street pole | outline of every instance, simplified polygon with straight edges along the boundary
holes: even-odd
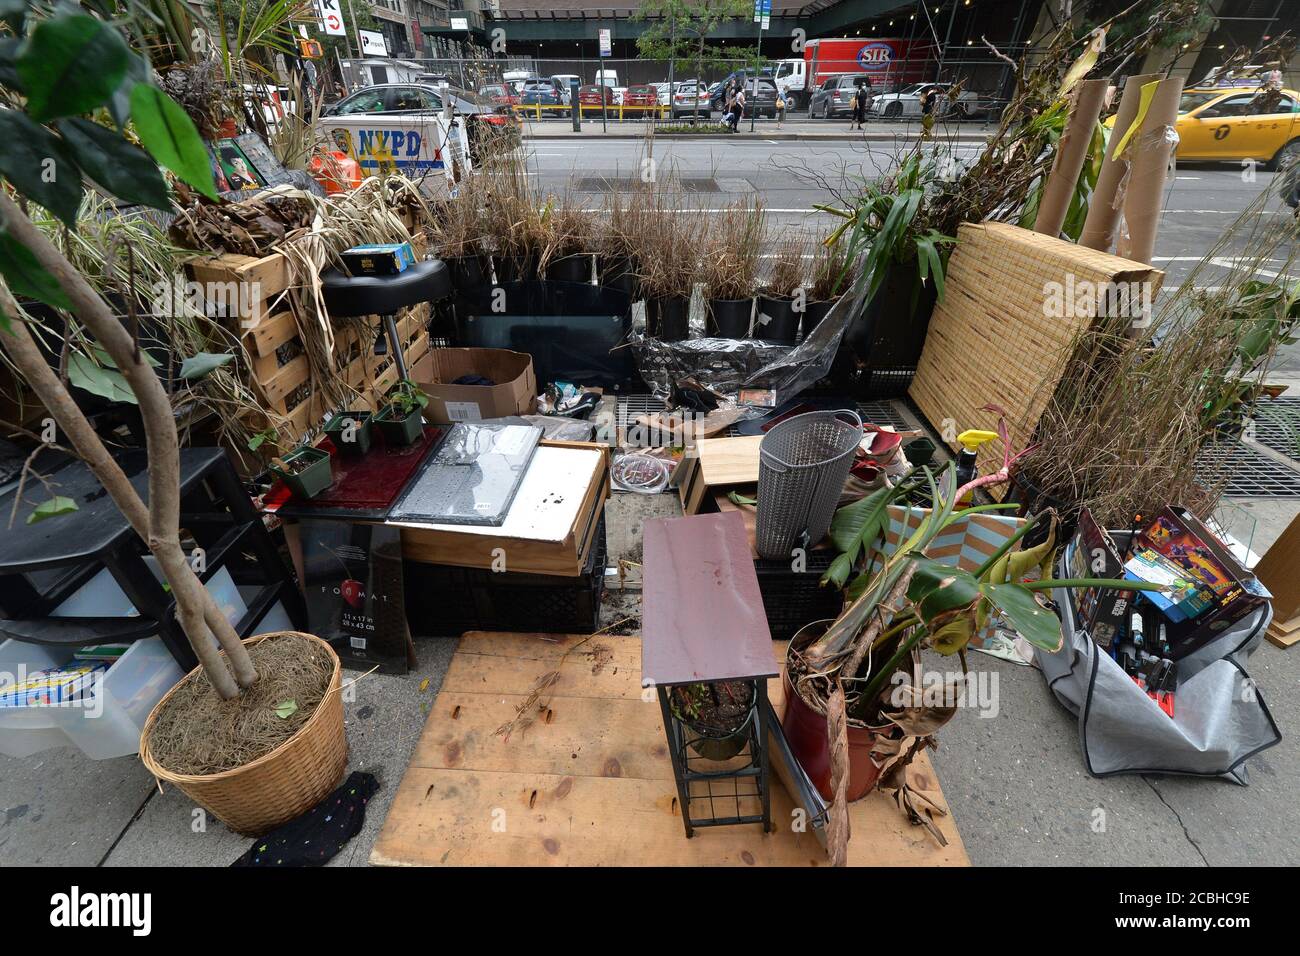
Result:
[[[668,76],[669,116],[669,122],[673,122],[674,114],[675,93],[674,86],[675,64],[676,8],[670,7],[671,12],[670,31],[669,65]],[[698,113],[698,96],[696,107]]]
[[[760,27],[756,49],[754,85],[754,101],[751,113],[751,133],[755,131],[755,124],[759,99],[759,62],[761,58],[761,44],[763,32],[763,21],[760,20]]]

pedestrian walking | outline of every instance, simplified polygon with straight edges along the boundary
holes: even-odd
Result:
[[[775,106],[776,112],[777,128],[780,129],[782,128],[787,106],[786,100],[782,92],[778,90]]]
[[[922,129],[921,140],[927,140],[931,138],[934,121],[934,108],[936,104],[937,92],[935,88],[931,87],[922,90],[919,101],[922,117]]]
[[[869,99],[865,84],[860,81],[856,84],[852,104],[852,113],[851,128],[864,129]]]
[[[743,87],[737,90],[735,98],[732,123],[732,132],[736,132],[745,115],[746,103],[745,91]]]

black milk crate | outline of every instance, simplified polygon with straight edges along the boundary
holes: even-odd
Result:
[[[403,561],[406,614],[412,636],[456,636],[471,630],[588,634],[598,629],[607,553],[603,507],[587,563],[581,575],[567,576],[479,569]]]
[[[836,618],[841,610],[843,601],[842,592],[830,586],[820,587],[819,581],[837,554],[834,550],[815,550],[808,553],[805,570],[797,572],[793,570],[791,561],[756,559],[755,566],[766,615],[773,640],[789,640],[802,628],[813,621]]]

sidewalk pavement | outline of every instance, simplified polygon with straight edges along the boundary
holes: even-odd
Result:
[[[920,138],[921,130],[920,122],[869,122],[864,130],[850,130],[848,120],[814,121],[788,118],[780,128],[770,119],[759,119],[752,133],[747,122],[743,122],[739,131],[733,134],[723,130],[718,121],[701,122],[701,126],[712,127],[713,131],[705,133],[656,133],[656,136],[683,140],[725,138],[786,141],[855,142],[887,142]],[[610,117],[605,130],[599,117],[584,117],[581,132],[573,131],[570,120],[561,118],[537,120],[524,116],[524,139],[553,140],[593,137],[632,140],[645,139],[648,124],[640,119],[620,120]],[[937,125],[933,132],[934,142],[984,143],[993,128],[977,123]]]

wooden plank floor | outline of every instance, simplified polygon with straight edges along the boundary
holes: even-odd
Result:
[[[688,841],[684,835],[657,699],[640,688],[640,641],[634,637],[472,633],[462,639],[371,856],[375,865],[826,865],[826,855],[812,833],[792,832],[792,804],[779,780],[772,779],[772,810],[775,832],[766,835],[758,825],[703,829]],[[943,849],[920,827],[913,827],[887,797],[875,792],[852,805],[851,865],[969,865],[952,816],[940,818],[939,825],[950,843]],[[506,741],[495,734],[570,647],[587,640],[565,659],[544,711],[531,709],[535,722]],[[780,712],[780,680],[771,680],[768,691]],[[917,764],[934,774],[924,755]]]

